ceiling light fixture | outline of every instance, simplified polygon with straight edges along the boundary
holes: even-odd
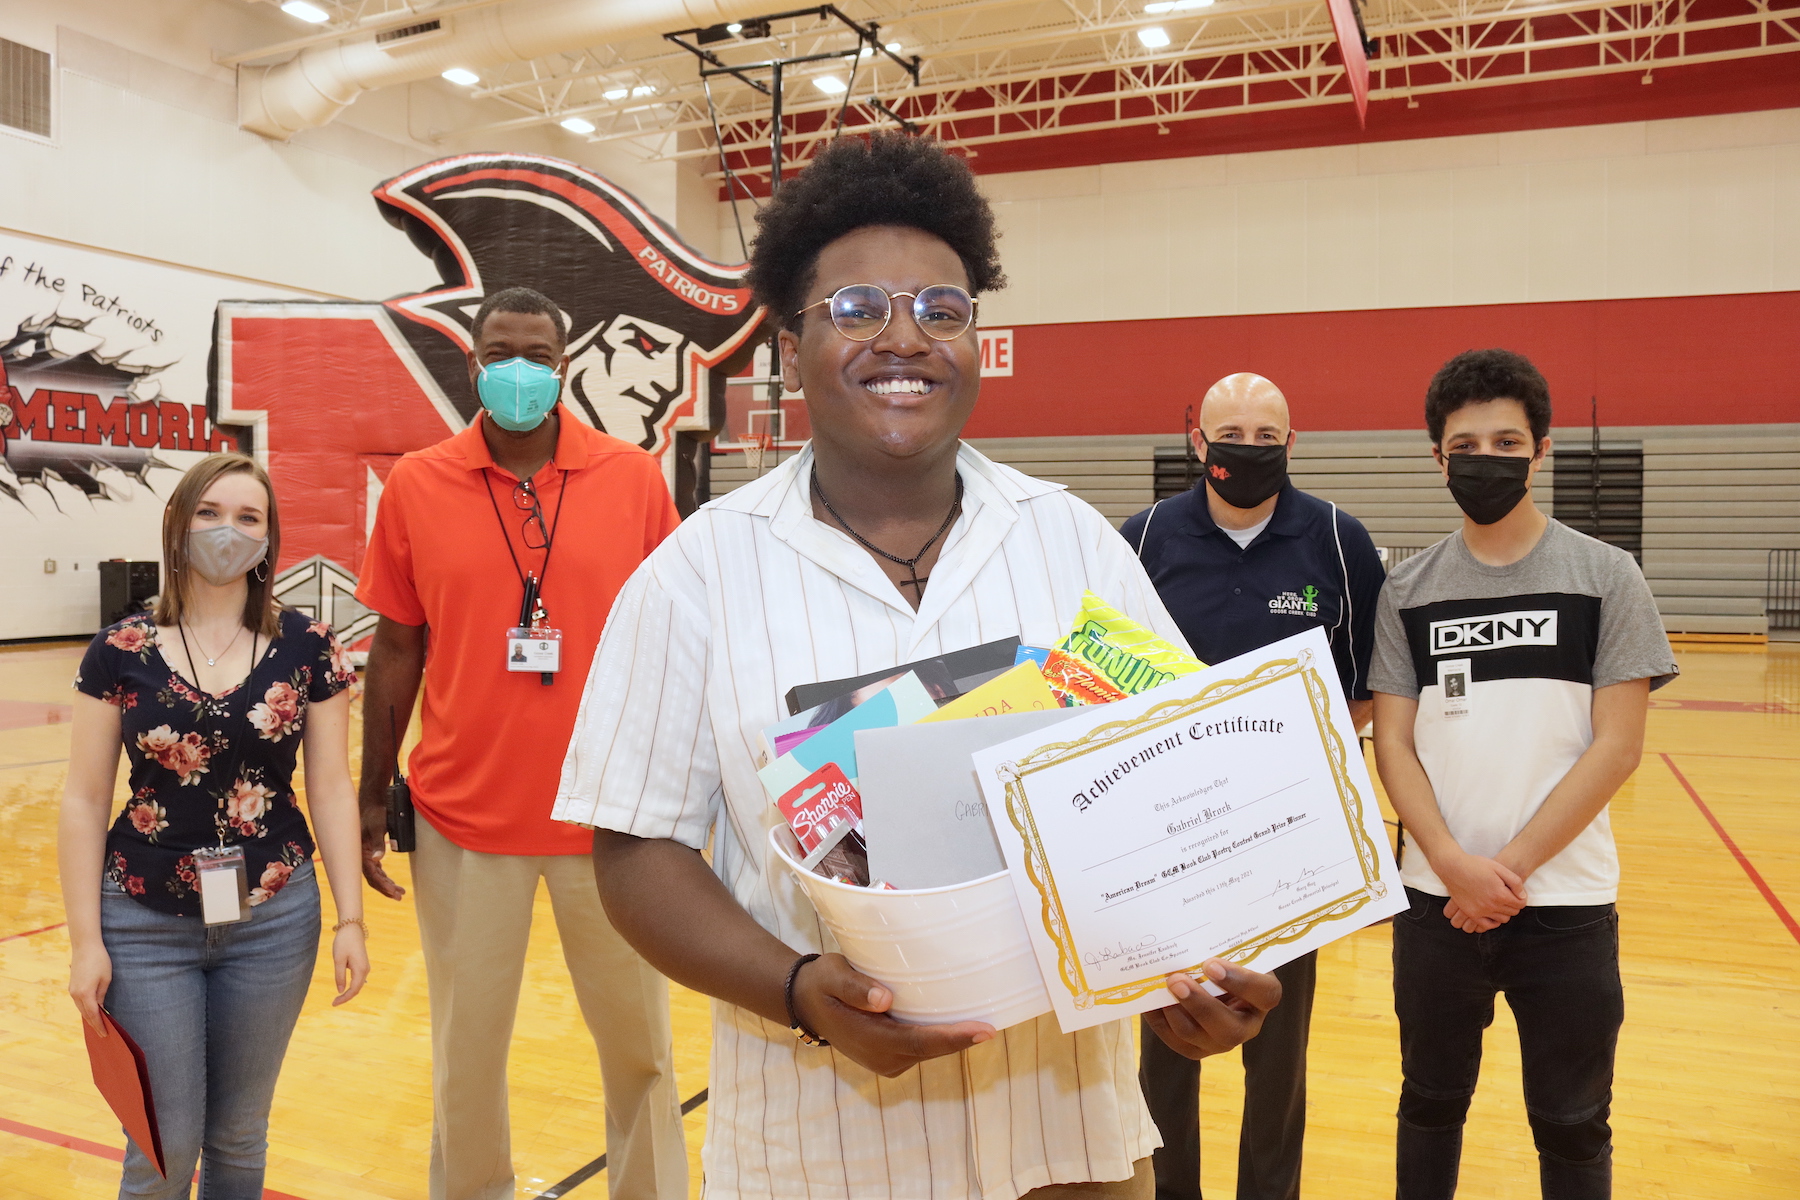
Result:
[[[901,52],[902,47],[900,42],[891,42],[886,44],[885,49],[891,53],[897,54]]]
[[[478,73],[459,67],[454,67],[442,72],[442,78],[460,86],[469,87],[481,82]]]
[[[288,0],[280,6],[282,11],[302,21],[315,24],[324,23],[330,19],[330,14],[325,10],[304,0]]]
[[[630,91],[630,95],[634,97],[640,97],[656,94],[656,87],[649,85],[640,85],[633,87]]]
[[[1157,0],[1157,2],[1145,4],[1144,13],[1152,15],[1183,12],[1212,6],[1215,0]]]
[[[1168,33],[1160,27],[1149,27],[1137,31],[1137,36],[1142,45],[1150,49],[1160,49],[1171,45],[1171,39]]]
[[[741,23],[734,22],[726,25],[727,32],[735,35],[741,32],[743,27]]]
[[[603,96],[606,100],[613,101],[623,99],[629,95],[629,89],[625,88],[614,88],[603,91]]]
[[[569,117],[560,122],[561,127],[573,133],[584,135],[593,133],[596,128],[594,124],[580,117]]]
[[[829,95],[840,95],[846,92],[847,86],[843,81],[835,76],[828,75],[814,78],[812,82],[817,89]]]

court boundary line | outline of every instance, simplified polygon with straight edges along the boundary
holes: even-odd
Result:
[[[122,1163],[125,1156],[125,1150],[69,1135],[0,1117],[0,1132],[6,1132],[61,1148],[78,1151],[96,1157]],[[263,1200],[304,1200],[304,1198],[287,1193],[265,1188],[263,1192]]]
[[[1782,903],[1748,858],[1731,837],[1696,790],[1666,752],[1659,752],[1659,756],[1683,788],[1796,942],[1800,945],[1800,924]]]
[[[0,936],[0,943],[28,937],[66,927],[67,921],[56,923],[52,925],[4,936]]]
[[[607,1163],[607,1154],[603,1152],[598,1157],[538,1194],[538,1200],[558,1200],[576,1187],[605,1170]],[[708,1100],[709,1087],[701,1090],[681,1104],[680,1114],[683,1118]]]
[[[16,763],[0,764],[0,770],[15,769],[43,765],[47,765],[68,762],[67,757],[48,760],[38,760]],[[22,728],[35,728],[27,726]]]
[[[1692,752],[1678,751],[1669,753],[1677,753],[1685,757],[1713,757],[1762,761],[1781,761],[1800,762],[1800,756],[1781,756],[1759,755],[1727,754],[1712,752]]]

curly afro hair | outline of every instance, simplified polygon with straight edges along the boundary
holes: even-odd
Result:
[[[757,214],[758,233],[752,250],[748,278],[756,295],[786,327],[798,331],[800,322],[794,317],[811,285],[818,255],[829,243],[859,228],[875,225],[911,226],[944,240],[962,259],[973,294],[988,292],[1006,286],[996,247],[997,233],[993,213],[965,162],[932,140],[879,132],[869,139],[844,137],[829,144]]]
[[[1431,380],[1426,396],[1425,413],[1428,432],[1434,444],[1442,444],[1448,417],[1467,405],[1502,399],[1513,399],[1523,406],[1535,442],[1540,443],[1548,436],[1552,418],[1552,404],[1546,380],[1528,358],[1515,352],[1499,348],[1466,351],[1447,361]]]

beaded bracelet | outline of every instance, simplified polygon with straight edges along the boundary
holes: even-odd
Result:
[[[794,998],[794,987],[801,967],[821,957],[816,952],[798,958],[788,971],[784,987],[785,1006],[791,1029],[799,1041],[805,1045],[821,1047],[830,1046],[829,1042],[806,1027],[796,1010]]]
[[[353,925],[359,928],[363,934],[366,941],[369,937],[369,931],[365,920],[361,917],[341,919],[331,928],[334,934],[347,926]]]

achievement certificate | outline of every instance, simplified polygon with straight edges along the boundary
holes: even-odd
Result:
[[[1066,1033],[1174,1003],[1163,982],[1169,972],[1192,972],[1214,955],[1264,972],[1407,907],[1326,637],[1317,628],[975,754],[974,762],[1061,1027]]]

